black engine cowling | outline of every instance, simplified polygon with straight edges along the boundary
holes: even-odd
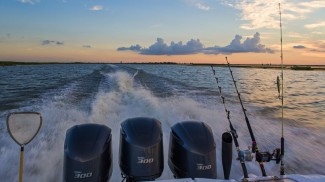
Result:
[[[206,124],[202,122],[192,121],[187,121],[175,124],[171,129],[170,137],[169,150],[169,155],[168,164],[171,170],[176,178],[208,178],[215,179],[217,178],[216,163],[216,146],[211,128]]]
[[[119,164],[121,169],[122,174],[130,181],[145,180],[152,180],[157,178],[161,176],[164,167],[163,148],[163,142],[161,124],[158,120],[151,118],[138,117],[125,120],[121,125],[120,136]]]
[[[112,140],[111,129],[104,125],[94,124],[83,124],[81,125],[77,125],[67,130],[65,142],[64,147],[64,173],[63,180],[66,182],[106,182],[110,179],[112,172],[112,155],[111,142]]]

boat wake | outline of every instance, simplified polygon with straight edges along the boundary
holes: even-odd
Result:
[[[125,67],[118,67],[113,65],[103,67],[86,76],[75,79],[63,86],[44,94],[34,105],[18,108],[13,111],[32,110],[42,113],[43,125],[38,135],[25,149],[24,181],[62,181],[63,171],[63,162],[64,140],[67,129],[75,125],[87,123],[93,123],[104,124],[112,129],[113,169],[111,181],[122,181],[118,160],[120,123],[129,118],[138,117],[150,117],[158,119],[162,123],[164,155],[165,156],[164,171],[160,179],[172,179],[173,175],[168,167],[167,162],[170,127],[181,121],[196,120],[205,122],[212,128],[217,146],[217,169],[218,179],[223,178],[221,159],[221,136],[228,128],[228,123],[222,106],[217,96],[211,95],[211,91],[192,94],[193,89],[188,89],[189,85],[175,83],[166,78],[160,77],[158,86],[154,79],[158,77],[144,71]],[[322,135],[321,138],[325,138],[324,134],[312,133],[306,129],[291,127],[286,130],[286,154],[285,164],[289,167],[288,171],[305,174],[312,173],[322,174],[325,164],[322,154],[324,150],[324,144],[318,146],[318,135]],[[0,177],[6,181],[17,181],[19,165],[19,146],[13,142],[5,128],[5,117],[10,111],[6,111],[1,115],[0,130],[0,139],[1,143],[0,150]],[[260,116],[249,115],[259,144],[262,150],[279,146],[280,138],[280,124]],[[250,145],[249,136],[244,121],[239,121],[243,117],[237,102],[229,105],[234,126],[238,130],[240,148],[245,148]],[[230,177],[237,179],[243,176],[239,162],[234,160]],[[265,164],[268,175],[279,175],[279,166],[273,163]],[[260,175],[259,167],[256,162],[247,163],[248,172]],[[296,139],[297,135],[306,135]],[[314,151],[307,151],[310,147]],[[310,143],[312,141],[316,146]],[[236,156],[235,150],[233,156]]]

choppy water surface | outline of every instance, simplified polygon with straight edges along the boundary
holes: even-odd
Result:
[[[43,65],[0,67],[0,179],[7,181],[18,181],[19,147],[10,137],[6,129],[5,121],[8,113],[16,111],[37,111],[42,113],[43,119],[43,125],[40,132],[32,142],[25,147],[25,162],[24,181],[62,181],[63,151],[63,146],[66,130],[76,124],[89,123],[97,123],[104,124],[113,129],[113,152],[114,156],[112,182],[121,180],[118,162],[119,129],[121,122],[128,118],[141,116],[154,117],[162,122],[164,138],[165,166],[163,174],[160,179],[169,179],[173,177],[167,164],[167,156],[170,127],[175,123],[186,120],[198,120],[206,122],[213,130],[217,145],[218,179],[223,177],[220,154],[221,146],[221,134],[229,128],[223,108],[216,90],[216,84],[210,67],[200,66],[160,65],[132,65],[92,64],[60,64],[56,65]],[[284,111],[286,149],[285,160],[287,173],[318,174],[325,174],[325,160],[323,156],[325,149],[325,79],[325,72],[319,71],[298,71],[284,70],[285,106]],[[233,68],[233,72],[253,129],[258,144],[261,149],[271,151],[275,148],[280,146],[281,124],[281,102],[278,98],[277,88],[275,82],[276,76],[280,75],[280,70]],[[215,67],[220,82],[227,106],[231,113],[231,119],[238,133],[241,148],[245,148],[250,145],[250,139],[243,115],[228,68],[221,68]],[[239,162],[233,160],[232,178],[240,178],[242,174]],[[268,175],[277,175],[280,167],[273,163],[265,164]],[[257,163],[253,162],[247,164],[249,172],[260,175]]]

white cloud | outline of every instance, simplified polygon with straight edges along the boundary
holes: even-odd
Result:
[[[303,38],[306,38],[307,35],[305,34],[303,34],[295,32],[288,32],[287,34],[286,32],[286,37],[295,38],[301,38],[299,39]]]
[[[274,53],[274,50],[270,49],[271,48],[266,48],[266,46],[262,44],[260,44],[261,38],[260,40],[260,35],[257,31],[253,36],[252,38],[248,37],[243,41],[242,40],[243,37],[239,35],[236,35],[229,45],[222,47],[218,46],[206,48],[204,51],[205,54],[222,54],[241,53],[249,52],[262,53]]]
[[[310,29],[318,28],[321,27],[325,27],[325,21],[321,22],[312,24],[307,24],[303,27]]]
[[[193,6],[201,10],[208,11],[211,9],[210,6],[206,5],[203,0],[183,0],[183,1],[191,6]]]
[[[275,29],[279,28],[279,8],[278,3],[281,3],[282,15],[283,20],[286,21],[301,19],[304,19],[306,15],[312,12],[316,9],[325,8],[325,1],[315,0],[310,1],[306,2],[296,3],[295,0],[282,0],[278,1],[254,0],[223,0],[223,4],[234,8],[240,11],[240,18],[246,22],[241,25],[241,29],[251,29],[266,28]]]
[[[313,34],[320,35],[324,35],[325,33],[323,32],[313,31],[315,32],[310,32]]]
[[[324,8],[325,6],[325,1],[321,0],[323,1],[318,0],[318,1],[316,0],[314,1],[308,2],[304,2],[300,3],[300,5],[311,8]]]
[[[92,6],[89,10],[95,11],[99,11],[103,10],[103,6],[99,5],[94,5],[96,6]]]
[[[19,2],[26,4],[36,4],[34,3],[39,2],[39,0],[19,0]]]
[[[205,11],[209,11],[210,9],[210,7],[206,5],[199,3],[197,3],[196,6],[198,8]]]
[[[157,38],[157,41],[148,48],[145,48],[139,45],[133,45],[129,47],[121,47],[116,50],[121,51],[133,51],[145,55],[184,55],[201,53],[206,54],[221,54],[244,53],[250,52],[261,53],[273,53],[273,50],[260,43],[260,35],[257,31],[252,37],[248,37],[242,42],[243,37],[237,34],[234,39],[230,43],[230,44],[226,46],[222,46],[206,47],[201,43],[199,39],[190,39],[185,45],[182,41],[175,43],[173,40],[170,44],[166,44],[162,38]]]

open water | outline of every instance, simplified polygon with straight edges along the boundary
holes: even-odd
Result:
[[[51,182],[62,181],[64,142],[66,130],[75,125],[86,123],[95,123],[104,124],[112,128],[113,142],[113,173],[110,181],[121,181],[118,161],[119,135],[120,123],[129,118],[142,116],[155,118],[161,121],[163,127],[165,164],[164,171],[160,179],[171,179],[173,176],[167,164],[168,148],[170,127],[179,121],[194,120],[206,122],[213,130],[217,146],[218,178],[223,178],[221,162],[221,135],[230,128],[217,90],[217,86],[210,67],[206,66],[165,65],[89,64],[54,64],[52,65],[32,65],[0,67],[0,181],[18,181],[19,157],[20,148],[10,137],[6,127],[6,117],[10,112],[25,111],[36,111],[41,113],[43,118],[43,125],[39,133],[31,143],[25,146],[24,181],[47,181]],[[325,72],[321,71],[300,71],[284,70],[284,97],[285,159],[286,173],[315,174],[325,174]],[[275,82],[281,70],[262,69],[232,68],[240,92],[259,147],[261,151],[271,151],[276,148],[280,147],[281,127],[281,106]],[[239,137],[239,142],[241,149],[247,149],[251,142],[244,118],[228,68],[224,67],[215,67],[226,102],[227,107],[231,112],[231,119]],[[279,166],[274,162],[265,164],[267,175],[279,175]],[[233,160],[233,165],[231,177],[237,179],[243,175],[238,161]],[[261,175],[257,162],[246,163],[249,173]],[[235,160],[236,156],[235,150],[232,156]]]

